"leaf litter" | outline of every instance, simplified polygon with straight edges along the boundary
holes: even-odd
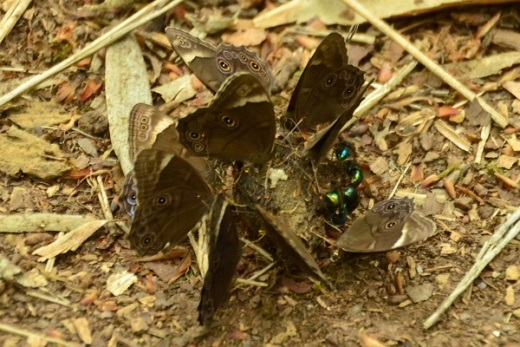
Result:
[[[493,231],[518,207],[519,150],[517,135],[519,123],[518,107],[514,109],[516,88],[514,42],[510,15],[499,6],[449,9],[433,15],[451,14],[453,19],[437,25],[426,17],[404,18],[391,22],[424,52],[438,62],[453,60],[444,70],[457,70],[456,77],[465,84],[458,95],[438,79],[410,63],[409,55],[398,51],[388,38],[368,27],[360,27],[385,44],[372,47],[358,65],[370,76],[379,76],[376,92],[381,96],[367,95],[367,101],[374,100],[363,112],[356,113],[360,131],[349,128],[341,135],[355,144],[360,163],[368,168],[369,177],[364,181],[362,205],[354,214],[360,214],[368,206],[386,197],[410,161],[424,173],[406,173],[397,192],[425,196],[421,209],[430,211],[444,231],[423,243],[398,250],[391,259],[381,254],[344,256],[339,264],[325,264],[324,271],[339,291],[320,294],[312,290],[299,293],[277,278],[290,276],[284,269],[260,275],[272,290],[244,286],[232,293],[230,302],[219,315],[218,324],[199,344],[230,343],[320,344],[325,340],[334,345],[394,345],[398,344],[437,345],[449,342],[495,345],[520,342],[516,326],[518,322],[517,252],[519,244],[507,225],[499,229],[508,236]],[[134,256],[122,234],[111,224],[78,241],[75,251],[60,255],[55,252],[46,264],[47,283],[44,290],[68,299],[75,309],[57,312],[48,298],[17,291],[7,278],[0,285],[4,298],[12,298],[2,308],[1,330],[10,332],[2,342],[17,343],[26,338],[30,346],[40,339],[65,345],[124,343],[138,345],[153,345],[169,334],[186,343],[191,340],[182,334],[197,324],[195,316],[200,280],[188,257],[162,260],[168,270],[158,277],[159,267],[144,267],[132,261]],[[98,220],[105,219],[108,206],[101,207],[95,189],[82,178],[73,179],[66,174],[74,165],[68,158],[79,157],[78,134],[73,129],[57,130],[53,127],[66,121],[38,124],[30,134],[16,128],[24,123],[12,119],[2,122],[0,136],[30,138],[26,145],[45,148],[29,159],[44,169],[32,169],[25,160],[6,173],[0,186],[0,218],[18,218],[22,226],[4,228],[2,251],[11,263],[27,272],[38,268],[37,257],[31,254],[49,242],[48,238],[35,239],[36,244],[27,244],[19,231],[69,231],[86,223],[81,216],[96,215]],[[257,4],[245,10],[236,31],[227,16],[238,8],[195,8],[182,5],[167,13],[178,24],[189,18],[197,19],[197,30],[213,34],[208,38],[220,43],[222,27],[234,42],[247,42],[253,26],[244,22],[260,23],[262,6]],[[97,94],[105,92],[107,99],[114,97],[104,78],[105,89],[98,89],[98,78],[76,67],[60,76],[84,87],[69,88],[61,99],[52,85],[30,93],[23,87],[1,98],[2,105],[22,92],[38,101],[60,100],[68,116],[81,115],[94,101]],[[10,53],[1,55],[2,66],[24,66],[22,73],[3,71],[3,81],[23,80],[30,69],[45,70],[53,66],[40,55],[24,56],[12,43],[15,37],[27,35],[27,24],[37,18],[57,25],[39,27],[43,33],[64,37],[65,21],[35,3],[36,13],[26,18],[3,40]],[[118,193],[115,151],[124,154],[127,136],[122,135],[118,146],[113,136],[128,131],[124,124],[110,132],[111,144],[105,131],[86,155],[102,157],[101,166],[92,166],[104,183],[104,190],[111,198]],[[301,49],[291,33],[283,34],[284,27],[266,29],[250,43],[258,44],[263,57],[276,66],[278,58],[290,56],[300,61],[300,69],[310,57],[310,49]],[[422,330],[421,324],[468,273],[472,286],[431,331]],[[136,274],[138,283],[125,288],[120,296],[93,296],[91,301],[83,301],[88,293],[105,290],[110,277],[128,273]],[[80,29],[96,38],[87,19],[80,19],[59,45],[88,45]],[[147,66],[137,77],[146,82],[154,70],[153,89],[172,81],[168,71]],[[172,51],[144,37],[134,47],[149,54],[159,51],[164,65]],[[255,250],[248,250],[239,270],[244,277],[260,268]],[[421,118],[397,131],[398,123],[418,109],[429,109],[436,119]],[[290,70],[278,85],[283,99],[289,95],[297,79]],[[59,214],[78,214],[78,225],[62,227]],[[14,165],[22,152],[16,150],[4,156],[2,168]],[[303,26],[291,26],[291,30],[317,26],[313,16],[296,18]],[[97,248],[96,239],[104,236],[118,239],[107,249]],[[396,75],[408,65],[410,69],[396,85],[386,89]],[[28,300],[38,313],[28,318],[22,313]],[[343,11],[333,11],[328,24],[338,23]],[[420,10],[404,1],[402,14]],[[168,298],[168,312],[157,304],[156,298]],[[283,15],[282,6],[298,6],[297,0],[270,10]],[[47,213],[41,222],[23,223],[38,216],[35,212]],[[66,64],[27,85],[31,85],[59,72]],[[112,318],[120,310],[129,320],[115,322]],[[49,162],[65,163],[64,168],[47,170]],[[406,87],[407,92],[384,98],[398,87]],[[149,83],[141,83],[138,91],[150,95]],[[29,122],[43,115],[33,111],[22,122]],[[476,259],[483,259],[478,270],[469,270]],[[166,102],[160,95],[153,94],[154,104]],[[115,69],[114,78],[133,70]],[[162,36],[162,30],[150,26],[146,30]],[[111,60],[102,56],[100,71]],[[452,106],[463,113],[448,115]],[[34,201],[25,201],[24,195],[36,197]],[[127,118],[129,112],[112,113]],[[99,7],[101,15],[112,16]],[[473,122],[473,114],[483,120]],[[438,44],[441,32],[444,45]],[[47,194],[49,186],[58,187]],[[482,244],[490,252],[480,251]],[[431,140],[420,140],[427,134]],[[173,112],[181,113],[182,105]],[[409,294],[399,293],[403,287]]]

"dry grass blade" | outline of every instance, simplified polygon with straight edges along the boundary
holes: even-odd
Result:
[[[477,98],[480,104],[485,111],[489,112],[491,117],[500,127],[505,128],[509,123],[506,117],[497,112],[485,101],[479,97],[472,91],[443,69],[441,66],[430,59],[403,36],[383,21],[376,17],[356,0],[344,0],[342,1],[377,28],[402,47],[423,65],[467,99],[471,101]]]
[[[480,139],[475,157],[474,163],[479,164],[481,163],[482,158],[485,147],[485,145],[489,137],[491,129],[491,124],[488,124],[483,126],[481,130]]]
[[[453,303],[473,282],[490,262],[506,247],[508,243],[516,237],[520,231],[520,207],[494,234],[483,247],[476,259],[476,261],[472,268],[468,271],[464,277],[453,291],[444,301],[434,313],[423,323],[423,327],[427,329],[433,326],[440,318],[440,317]]]
[[[29,5],[31,4],[32,0],[20,0],[12,3],[9,9],[0,22],[0,44],[3,40],[7,36],[18,21],[18,20],[23,14]]]
[[[181,3],[183,0],[170,1],[172,0],[157,0],[144,7],[139,11],[104,34],[70,57],[55,65],[47,71],[28,80],[10,92],[0,97],[0,106],[6,103],[54,75],[107,46],[121,38],[143,24],[158,17]]]

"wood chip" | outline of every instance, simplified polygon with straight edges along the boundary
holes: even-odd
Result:
[[[75,229],[48,245],[39,248],[32,253],[37,255],[43,256],[37,260],[43,261],[69,251],[75,251],[87,239],[96,231],[101,227],[106,224],[106,220],[98,220],[89,222]]]
[[[444,136],[454,144],[461,149],[469,153],[471,147],[471,143],[465,138],[456,133],[456,131],[442,120],[438,120],[434,122],[435,128]]]

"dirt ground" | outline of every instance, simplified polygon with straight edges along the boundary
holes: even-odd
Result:
[[[162,258],[143,262],[130,247],[123,231],[113,225],[100,228],[76,250],[55,257],[51,273],[32,251],[53,241],[56,232],[1,233],[0,252],[24,271],[43,274],[48,284],[34,289],[0,278],[0,342],[4,346],[45,346],[42,336],[60,339],[71,345],[116,346],[360,346],[520,346],[520,285],[519,242],[515,240],[500,253],[432,329],[424,330],[422,325],[472,266],[482,244],[518,205],[519,156],[517,146],[508,140],[520,130],[520,69],[513,62],[483,77],[470,77],[470,70],[451,65],[447,69],[474,92],[485,91],[483,98],[508,117],[509,124],[504,129],[468,104],[456,105],[465,99],[419,64],[391,94],[369,110],[360,121],[340,136],[355,145],[358,162],[366,177],[359,190],[361,202],[353,217],[361,215],[375,202],[385,199],[398,183],[398,193],[417,196],[417,209],[437,222],[437,233],[426,241],[393,251],[370,254],[340,253],[339,261],[330,260],[336,250],[330,243],[349,227],[352,219],[339,229],[329,226],[316,207],[320,194],[338,185],[338,167],[328,161],[315,177],[307,161],[295,154],[289,161],[284,146],[270,165],[284,169],[290,177],[270,190],[249,190],[251,181],[264,182],[266,168],[248,167],[239,178],[228,173],[242,169],[230,163],[213,162],[224,178],[219,187],[229,187],[228,177],[237,180],[229,193],[238,202],[268,201],[270,209],[294,210],[295,227],[336,289],[331,291],[313,281],[279,257],[276,247],[256,232],[252,206],[243,207],[244,221],[240,223],[241,236],[275,256],[276,264],[257,279],[264,287],[235,284],[228,303],[217,312],[214,325],[203,334],[197,323],[197,309],[202,285],[197,263],[188,243]],[[26,111],[34,120],[47,114],[29,105],[49,102],[70,117],[57,125],[41,125],[23,130],[59,147],[77,165],[57,178],[40,178],[26,172],[0,173],[0,214],[60,213],[103,217],[96,191],[85,177],[101,177],[111,201],[121,191],[121,171],[111,145],[104,100],[104,52],[98,52],[96,69],[88,59],[57,75],[51,82],[0,108],[0,136],[21,125],[12,117]],[[17,80],[44,71],[103,33],[105,29],[135,12],[142,4],[92,14],[75,11],[87,1],[53,2],[35,0],[0,47],[1,95],[9,91]],[[520,26],[518,5],[464,7],[389,21],[420,49],[439,64],[454,64],[520,50],[497,39],[498,35],[517,37]],[[301,29],[321,30],[326,28],[319,20],[264,30],[267,39],[255,45],[278,77],[272,98],[277,116],[281,118],[303,67],[322,38],[296,33]],[[190,30],[190,18],[226,17],[239,6],[230,2],[211,1],[202,11],[196,2],[186,2],[143,28],[137,36],[147,63],[152,86],[161,85],[189,71],[168,49],[141,33],[162,34],[168,24]],[[353,41],[349,47],[350,59],[377,88],[411,60],[407,53],[377,30],[364,23],[357,31],[376,37],[373,45]],[[413,113],[431,114],[449,124],[472,146],[465,152],[441,134],[431,121],[410,137],[395,133],[403,118]],[[271,263],[245,244],[237,275],[245,280]],[[137,282],[117,297],[107,290],[108,277],[125,271],[137,275]],[[480,164],[474,163],[483,126],[491,129]],[[242,12],[241,18],[252,19],[265,6],[262,2]],[[223,31],[246,43],[248,35],[231,27]],[[180,113],[199,102],[200,98],[183,103],[175,112]],[[298,189],[316,180],[322,191]],[[208,35],[207,41],[221,43],[221,33]],[[16,160],[16,152],[8,152],[2,163]],[[159,94],[153,93],[156,106],[165,103]],[[12,329],[24,329],[34,334],[30,338]],[[332,25],[327,28],[346,33],[349,29]],[[276,141],[280,146],[286,130],[280,130]],[[71,115],[78,115],[73,126],[67,126]],[[8,8],[6,2],[0,6],[3,16]],[[114,218],[126,220],[120,211]],[[409,162],[411,167],[398,182]]]

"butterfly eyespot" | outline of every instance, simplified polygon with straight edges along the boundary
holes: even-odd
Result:
[[[146,124],[141,124],[140,126],[140,130],[143,131],[147,131],[148,129],[148,125]]]
[[[260,71],[261,68],[257,61],[252,60],[249,65],[250,65],[251,69],[256,72]]]
[[[135,193],[131,194],[130,199],[132,201],[136,201],[137,199],[137,195],[138,194]]]
[[[187,40],[184,38],[180,36],[177,36],[176,41],[178,46],[185,48],[191,48],[191,43]]]
[[[337,78],[336,79],[336,75],[332,74],[333,75],[330,75],[324,80],[323,85],[324,88],[328,88],[332,87],[335,83]]]
[[[236,126],[237,123],[236,122],[232,117],[224,115],[220,119],[223,125],[228,128],[232,128]]]
[[[149,236],[145,237],[142,240],[143,245],[147,245],[151,243],[152,242],[152,238]]]
[[[198,153],[203,151],[204,149],[204,145],[200,143],[194,143],[192,147],[193,151]]]
[[[242,52],[239,53],[239,58],[243,63],[247,62],[248,58],[246,54]]]
[[[195,131],[189,131],[188,133],[188,137],[192,140],[199,140],[201,138],[201,134],[199,132]]]
[[[140,120],[139,120],[141,124],[147,124],[149,123],[149,119],[146,117],[140,117]]]
[[[218,65],[219,69],[223,72],[230,72],[231,70],[231,66],[223,59],[218,59]]]
[[[164,206],[168,204],[169,203],[169,199],[168,196],[161,196],[163,195],[159,196],[155,199],[155,205],[158,206]]]
[[[391,211],[395,209],[396,205],[395,203],[393,203],[389,204],[387,207],[386,205],[386,210],[389,211]]]
[[[393,222],[389,222],[385,225],[385,229],[390,229],[394,227],[397,223],[392,221]]]

